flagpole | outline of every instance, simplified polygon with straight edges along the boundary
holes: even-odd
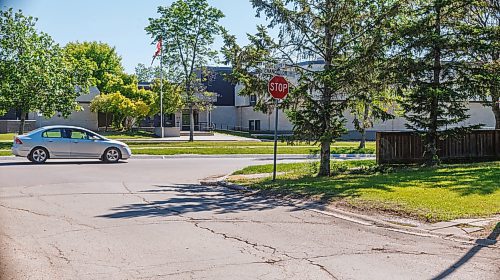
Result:
[[[163,73],[162,69],[163,55],[163,44],[161,44],[160,57],[160,111],[161,131],[161,138],[164,138],[164,134],[163,109]]]

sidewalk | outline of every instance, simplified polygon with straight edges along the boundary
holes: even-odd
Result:
[[[257,142],[261,142],[261,140],[257,139],[230,135],[218,133],[214,133],[214,136],[199,136],[195,135],[194,138],[195,141],[209,141],[222,142],[226,141],[231,142],[246,141]],[[134,139],[113,139],[115,140],[122,141],[130,143],[137,142],[149,142],[153,143],[172,142],[184,142],[189,141],[189,136],[181,136],[177,137],[154,138]]]

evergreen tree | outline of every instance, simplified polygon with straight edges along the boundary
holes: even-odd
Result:
[[[359,94],[349,91],[353,77],[356,73],[356,66],[369,45],[360,44],[360,38],[372,34],[385,26],[398,7],[397,1],[383,0],[372,1],[352,0],[250,0],[259,15],[269,19],[269,27],[279,31],[277,41],[270,37],[265,27],[259,26],[257,35],[249,36],[250,45],[243,47],[237,46],[235,37],[225,34],[225,46],[223,52],[226,59],[233,67],[233,78],[245,86],[241,94],[255,94],[260,96],[258,106],[262,109],[269,108],[269,97],[267,93],[267,82],[274,73],[284,72],[291,80],[293,89],[282,106],[293,124],[296,139],[320,142],[320,161],[319,176],[330,176],[330,146],[345,130],[345,121],[343,114],[351,98],[355,98]],[[309,59],[311,63],[300,63]]]
[[[395,73],[399,74],[398,78],[399,90],[403,97],[402,104],[408,122],[407,127],[419,132],[423,137],[425,148],[424,156],[426,164],[431,165],[437,164],[438,139],[463,131],[467,127],[459,127],[459,123],[465,121],[469,116],[467,112],[469,99],[475,94],[468,85],[472,82],[468,68],[470,63],[460,57],[465,47],[468,43],[468,38],[462,36],[459,26],[471,5],[471,0],[412,0],[406,5],[399,17],[399,30],[395,34],[395,45],[393,51],[398,53],[396,61]]]
[[[468,10],[465,18],[461,23],[460,30],[465,38],[468,38],[468,42],[464,47],[463,57],[470,62],[470,71],[473,82],[469,84],[472,90],[478,91],[480,96],[493,111],[495,118],[495,128],[500,129],[500,0],[474,0]]]

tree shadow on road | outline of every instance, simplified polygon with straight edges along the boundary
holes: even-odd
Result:
[[[489,236],[485,239],[480,239],[476,240],[476,245],[469,250],[465,255],[452,265],[448,268],[432,279],[433,280],[437,280],[446,279],[450,275],[456,270],[468,262],[472,258],[482,249],[487,246],[496,244],[498,240],[500,233],[500,223],[497,223],[496,227],[492,231]]]
[[[110,209],[114,212],[108,214],[97,216],[99,217],[117,219],[127,219],[141,217],[162,217],[175,216],[192,213],[209,212],[216,214],[238,213],[240,212],[269,210],[281,206],[287,205],[287,203],[279,200],[257,195],[247,195],[220,187],[209,187],[198,185],[175,185],[171,186],[157,186],[158,189],[145,190],[137,193],[145,202],[141,203],[128,204]],[[176,195],[162,200],[155,200],[149,201],[146,194],[161,193],[171,193]],[[296,206],[292,211],[299,209]]]

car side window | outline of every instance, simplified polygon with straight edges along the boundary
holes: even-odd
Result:
[[[103,139],[95,134],[88,132],[86,132],[88,137],[88,139],[93,140],[101,140]]]
[[[73,139],[88,139],[87,133],[83,131],[79,130],[71,130],[70,133],[70,138]]]
[[[42,137],[47,138],[62,138],[63,136],[61,130],[62,129],[51,129],[44,132],[43,131]]]

